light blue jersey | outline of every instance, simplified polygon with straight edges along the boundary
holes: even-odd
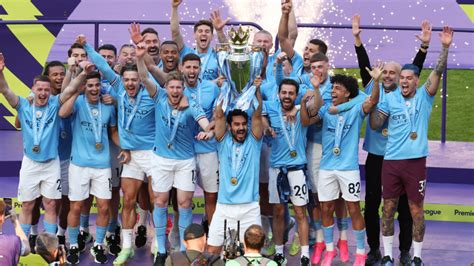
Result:
[[[295,122],[290,124],[285,122],[281,109],[281,105],[280,102],[264,102],[266,113],[265,113],[268,117],[270,125],[275,132],[277,136],[271,140],[271,147],[272,147],[270,159],[270,166],[274,168],[283,167],[289,167],[307,164],[305,148],[306,150],[306,141],[307,127],[301,125],[301,121],[300,112],[298,111],[295,117]]]
[[[197,55],[201,58],[201,67],[200,78],[204,80],[213,80],[217,79],[219,75],[218,70],[218,66],[217,55],[215,51],[210,47],[208,48],[208,52],[199,54],[196,49],[193,49],[185,45],[184,45],[180,52],[180,59],[182,63],[184,56],[190,53],[193,53]]]
[[[416,90],[415,96],[409,99],[402,96],[401,92],[397,91],[386,95],[384,102],[379,104],[379,111],[388,116],[388,139],[384,159],[389,160],[399,160],[419,158],[428,156],[428,127],[434,96],[429,95],[424,85]],[[411,132],[416,132],[416,139],[411,139]]]
[[[41,107],[33,106],[27,99],[20,97],[16,108],[18,112],[18,117],[22,127],[23,149],[25,156],[32,160],[39,162],[45,162],[54,159],[58,156],[58,148],[60,125],[60,118],[58,115],[60,104],[59,95],[54,96],[50,96],[47,105]],[[39,146],[39,152],[32,152],[35,145]],[[35,141],[34,132],[36,132],[37,140],[35,144]],[[36,130],[32,129],[34,124],[36,126]]]
[[[85,95],[82,95],[77,98],[73,108],[73,112],[71,116],[72,122],[73,137],[72,146],[71,162],[78,166],[96,168],[111,168],[110,160],[108,127],[116,126],[116,112],[114,106],[102,104],[90,104],[86,102],[87,100]],[[100,117],[100,140],[101,146],[98,150],[96,147],[97,141],[97,137],[99,133],[97,126],[97,122]]]
[[[363,147],[363,150],[375,155],[384,156],[387,142],[388,138],[387,139],[388,129],[387,131],[388,125],[388,120],[384,122],[383,126],[380,129],[374,130],[370,127],[370,112],[367,119],[366,129]],[[389,93],[400,93],[400,89],[397,87],[396,91],[390,92],[386,92],[381,83],[380,84],[380,90],[379,103],[385,102],[385,99]],[[372,90],[372,85],[366,89],[366,93],[370,95]]]
[[[322,144],[322,121],[313,124],[309,127],[307,137],[310,142],[315,143]],[[330,81],[330,76],[320,85],[319,93],[320,92],[324,105],[328,105],[327,108],[332,104],[332,99],[331,95],[332,89],[332,84]],[[309,75],[305,73],[301,78],[304,84],[308,84],[309,88],[313,88],[312,84],[311,84]]]
[[[319,116],[322,117],[323,123],[322,132],[322,144],[323,150],[320,169],[329,170],[359,170],[358,157],[358,153],[359,133],[364,119],[366,115],[363,111],[362,107],[363,103],[359,103],[349,110],[336,114],[329,114],[328,109],[329,105],[325,105],[319,112]],[[340,142],[337,146],[336,141],[335,142],[338,129],[340,129]],[[334,150],[339,145],[340,154],[335,156]]]
[[[71,120],[69,116],[68,118],[66,118],[60,119],[60,134],[58,151],[59,157],[61,161],[68,160],[70,159],[72,144],[72,129]]]
[[[249,126],[249,131],[245,140],[241,143],[234,141],[231,133],[227,131],[222,140],[218,142],[219,170],[220,179],[219,184],[218,202],[224,204],[243,204],[259,201],[259,177],[260,157],[262,141],[254,138]],[[236,182],[231,179],[235,178]]]
[[[195,101],[204,111],[208,120],[211,121],[213,120],[213,112],[215,104],[220,92],[216,84],[210,81],[206,80],[199,80],[197,86],[194,88],[189,87],[185,87],[184,94],[187,97]],[[217,147],[216,148],[217,143],[214,138],[207,141],[202,141],[194,140],[194,148],[196,154],[200,154],[214,152],[216,151]],[[201,131],[202,131],[198,124],[196,124],[194,134],[197,135]]]
[[[120,142],[122,149],[137,150],[149,150],[153,149],[155,129],[155,116],[154,101],[150,96],[141,83],[140,88],[140,92],[132,99],[127,95],[121,76],[114,72],[107,63],[105,59],[93,49],[90,45],[86,44],[84,47],[88,53],[89,57],[113,88],[109,93],[117,99],[118,115],[118,125]],[[139,103],[135,112],[136,103]],[[140,96],[140,101],[137,100]],[[160,90],[158,85],[158,92]]]
[[[155,113],[156,117],[155,122],[156,129],[154,147],[153,149],[156,154],[162,157],[179,160],[184,160],[192,158],[195,152],[194,147],[195,129],[197,121],[206,117],[205,113],[197,103],[191,99],[188,99],[189,103],[189,107],[181,111],[175,110],[173,108],[168,102],[168,97],[165,91],[160,90],[155,99]]]

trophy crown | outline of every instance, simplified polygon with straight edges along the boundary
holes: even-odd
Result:
[[[236,31],[234,28],[232,28],[228,31],[228,35],[230,40],[230,43],[233,45],[239,46],[243,46],[247,45],[250,34],[250,31],[248,27],[245,31],[240,25]]]

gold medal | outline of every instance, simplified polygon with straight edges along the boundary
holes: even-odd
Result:
[[[172,148],[172,144],[170,143],[167,144],[168,149],[171,149]]]
[[[388,135],[388,129],[386,128],[385,127],[382,131],[382,135],[385,137],[389,136]]]
[[[410,137],[412,140],[416,140],[417,138],[417,133],[415,132],[411,132]]]
[[[292,151],[290,151],[290,155],[293,159],[294,158],[297,156],[297,152],[294,150]]]
[[[40,146],[38,145],[34,145],[32,149],[33,152],[35,153],[39,153],[40,151]]]
[[[97,150],[101,150],[103,146],[102,143],[98,142],[95,144],[96,151]]]
[[[231,184],[233,185],[237,185],[238,181],[236,177],[232,177],[231,180]]]
[[[334,149],[333,147],[333,154],[337,156],[339,156],[341,151],[339,147],[335,147]]]

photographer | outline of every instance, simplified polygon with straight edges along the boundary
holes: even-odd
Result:
[[[59,241],[56,235],[50,233],[44,232],[39,234],[36,240],[36,244],[35,248],[36,254],[40,255],[45,261],[49,265],[61,265],[61,266],[65,265],[65,254],[64,247],[59,245]]]
[[[168,256],[165,263],[166,266],[177,265],[181,266],[186,265],[210,265],[217,266],[224,265],[222,260],[220,260],[218,256],[214,256],[204,253],[206,245],[206,235],[202,226],[198,224],[191,224],[185,229],[184,236],[184,244],[186,247],[186,251],[181,251],[175,252]]]
[[[20,226],[19,222],[16,215],[13,210],[9,211],[6,211],[7,207],[5,203],[2,198],[0,201],[0,265],[17,265],[19,260],[19,256],[25,256],[30,253],[30,249],[27,238]],[[16,235],[4,235],[2,232],[4,221],[9,218],[10,218],[14,226]]]
[[[245,231],[244,238],[245,255],[229,261],[225,264],[229,266],[248,265],[260,265],[277,266],[276,262],[262,256],[260,252],[264,245],[265,239],[265,234],[261,226],[256,224],[252,225]]]

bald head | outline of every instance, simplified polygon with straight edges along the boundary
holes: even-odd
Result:
[[[383,86],[387,89],[397,85],[399,81],[399,77],[401,70],[401,65],[398,63],[394,61],[390,61],[386,63],[385,64],[383,69],[382,76]]]

